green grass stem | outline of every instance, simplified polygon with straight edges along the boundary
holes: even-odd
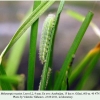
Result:
[[[83,21],[85,17],[85,16],[82,15],[76,12],[71,10],[67,10],[67,14],[79,21],[82,22],[83,22]],[[98,26],[92,21],[91,21],[90,25],[97,36],[100,38],[100,30]]]
[[[89,52],[83,59],[81,62],[80,60],[80,62],[75,68],[72,72],[69,77],[69,83],[72,84],[73,82],[78,76],[87,65],[96,54],[97,52],[98,54],[99,50],[98,46],[99,44],[97,46],[90,51]]]
[[[61,1],[59,6],[58,9],[56,17],[55,22],[54,28],[51,34],[53,34],[51,38],[50,44],[49,47],[47,56],[46,61],[46,63],[44,65],[41,78],[39,89],[41,90],[45,90],[46,86],[46,83],[47,75],[49,67],[51,67],[52,63],[51,65],[52,61],[52,58],[49,57],[52,57],[51,54],[52,56],[51,52],[53,48],[52,47],[53,43],[54,39],[53,41],[55,33],[57,29],[58,24],[60,16],[62,10],[64,5],[64,1]]]
[[[12,76],[2,75],[1,77],[0,75],[0,80],[7,83],[8,85],[8,82],[12,84],[17,84],[25,80],[23,78],[21,75],[16,75]]]
[[[0,80],[0,85],[2,90],[12,90],[12,87],[10,83],[9,82],[5,82],[2,80]],[[5,75],[7,76],[5,71],[1,63],[0,66],[0,76]]]
[[[23,22],[19,29],[17,31],[8,44],[2,52],[0,56],[0,64],[2,62],[2,58],[6,53],[14,44],[23,34],[36,20],[50,7],[55,1],[43,1],[30,15],[25,21],[26,22]]]
[[[30,43],[29,56],[28,69],[28,73],[27,86],[27,90],[33,90],[34,88],[34,80],[35,76],[34,72],[35,74],[35,69],[36,55],[36,47],[37,41],[38,27],[38,23],[39,19],[38,19],[32,24],[31,29],[30,39]],[[41,2],[39,1],[34,1],[33,11],[39,6]]]
[[[89,25],[89,23],[90,23],[93,16],[93,14],[94,13],[90,12],[86,15],[86,17],[81,26],[74,40],[70,49],[69,48],[69,52],[68,52],[64,62],[60,71],[60,73],[58,77],[54,86],[54,90],[58,90],[61,84],[66,72],[69,68],[69,65],[72,59],[72,56],[75,54],[78,47],[87,29]]]
[[[88,67],[84,73],[84,74],[79,82],[76,87],[76,90],[82,90],[82,89],[87,81],[90,75],[98,61],[100,57],[100,52],[99,54],[97,53],[98,54],[94,55],[93,59],[91,61],[88,66]],[[92,83],[91,82],[91,84],[92,84]]]

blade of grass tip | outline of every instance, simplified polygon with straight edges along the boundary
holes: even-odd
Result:
[[[85,16],[82,15],[76,12],[71,10],[67,10],[67,14],[76,19],[79,21],[83,22],[83,21],[85,17]],[[97,36],[100,38],[100,29],[98,27],[95,23],[91,21],[90,25]]]
[[[86,68],[86,66],[94,56],[98,51],[99,53],[99,48],[98,47],[99,43],[97,46],[90,51],[89,52],[83,59],[81,62],[80,60],[80,62],[75,68],[72,72],[69,77],[69,82],[71,85],[76,78],[77,78],[84,68],[85,66]]]
[[[100,38],[100,30],[96,24],[92,22],[90,23],[92,24],[90,24],[96,35]]]
[[[52,57],[52,54],[51,54],[53,42],[54,40],[53,41],[54,35],[55,33],[58,25],[59,17],[60,19],[60,14],[62,10],[64,5],[64,1],[61,1],[57,11],[57,14],[55,20],[55,24],[53,30],[51,34],[53,34],[51,37],[51,39],[48,51],[46,59],[46,63],[45,63],[43,68],[42,75],[39,87],[39,90],[45,90],[46,86],[46,82],[48,70],[49,68],[47,67],[51,67],[52,58],[49,57]]]
[[[23,21],[23,23],[17,31],[8,44],[2,52],[0,56],[0,64],[2,60],[2,58],[5,54],[13,45],[23,34],[36,20],[50,7],[55,1],[56,0],[52,1],[43,1],[32,13],[26,20],[24,23]]]
[[[60,16],[64,6],[64,2],[66,1],[62,0],[60,3],[60,4],[58,8],[55,20],[55,27],[53,33],[54,34],[52,42],[51,49],[50,59],[49,63],[50,61],[49,66],[52,67],[52,63],[53,59],[52,60],[53,56],[54,45],[56,34],[56,32],[58,27]]]
[[[72,57],[75,53],[82,39],[82,38],[84,35],[89,25],[89,23],[90,23],[93,16],[93,14],[94,13],[90,12],[86,15],[86,17],[79,30],[75,38],[69,51],[70,52],[68,52],[62,67],[60,71],[60,73],[57,79],[55,84],[54,85],[54,90],[58,90],[60,86],[65,74],[68,69],[70,63],[72,59]]]
[[[30,41],[30,45],[29,56],[28,69],[28,73],[27,86],[27,90],[33,90],[34,88],[34,79],[35,75],[34,77],[35,67],[35,63],[36,59],[35,61],[36,57],[36,46],[37,42],[36,44],[37,39],[38,29],[38,23],[39,19],[38,19],[32,24],[31,28]],[[34,10],[40,5],[41,1],[34,1],[34,3],[33,10]]]
[[[1,80],[0,81],[0,85],[2,90],[12,90],[12,87],[10,83],[9,82],[5,82]],[[0,76],[5,75],[7,76],[5,71],[1,63],[0,66]]]
[[[56,32],[58,27],[60,16],[64,6],[64,2],[66,1],[63,0],[62,1],[59,6],[55,20],[55,24],[56,23],[53,33],[54,31],[53,41],[52,39],[53,43],[52,41],[51,52],[50,57],[49,66],[52,67],[53,56],[54,44],[55,39],[56,35]],[[52,80],[51,77],[50,79]]]
[[[89,62],[88,67],[84,73],[84,74],[78,84],[76,88],[76,90],[81,90],[84,86],[88,79],[91,73],[98,61],[100,57],[100,43],[93,49],[95,50],[91,52],[95,52],[95,54],[91,59],[90,64]]]
[[[85,18],[86,17],[76,12],[71,10],[67,10],[66,12],[67,14],[81,22],[83,22]]]
[[[54,30],[54,36],[52,42],[53,40],[51,48],[50,60],[49,63],[49,67],[52,67],[53,56],[54,44],[55,39],[56,35],[56,32],[58,27],[60,16],[64,6],[64,2],[66,1],[63,0],[62,1],[59,6],[56,17],[55,19],[56,19],[55,23],[56,23]],[[49,83],[52,79],[52,77],[50,77],[50,80]]]

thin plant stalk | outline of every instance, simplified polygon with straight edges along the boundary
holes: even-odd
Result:
[[[88,79],[95,66],[100,58],[100,43],[91,51],[91,55],[93,55],[93,57],[91,57],[91,60],[89,64],[88,62],[88,66],[85,71],[84,74],[79,82],[76,87],[77,90],[81,90],[84,86]]]
[[[67,14],[76,19],[79,21],[83,22],[83,21],[85,17],[85,16],[82,15],[76,12],[71,10],[67,10]],[[100,30],[96,24],[92,21],[91,21],[90,25],[97,36],[100,38]]]
[[[11,76],[16,75],[19,65],[21,61],[21,60],[24,50],[26,44],[29,31],[28,29],[22,36],[14,45],[11,49],[7,62],[6,67],[5,69],[8,76]],[[32,8],[30,8],[30,9],[26,15],[25,16],[25,17],[22,22],[23,23],[27,18],[31,12],[32,10]],[[16,59],[16,60],[13,59],[17,58]]]
[[[53,41],[54,35],[56,31],[58,24],[59,19],[61,11],[62,11],[64,5],[64,1],[61,1],[58,9],[56,17],[55,22],[54,28],[51,34],[52,34],[50,43],[47,55],[46,59],[46,63],[44,65],[43,69],[40,83],[39,88],[39,90],[45,90],[46,88],[46,81],[49,67],[51,66],[48,66],[52,64],[50,64],[52,59],[50,57],[52,49]]]
[[[58,90],[61,84],[67,70],[69,70],[69,65],[71,61],[74,54],[75,54],[78,47],[87,29],[90,23],[93,16],[93,13],[91,12],[89,12],[86,17],[81,26],[75,38],[69,51],[67,54],[67,55],[61,69],[58,77],[54,85],[54,90]]]
[[[83,76],[79,82],[76,87],[76,90],[82,90],[82,89],[87,81],[90,75],[94,68],[97,63],[98,59],[100,58],[100,54],[96,54],[95,56],[91,61],[88,66],[89,67],[85,72]]]
[[[33,90],[34,88],[34,81],[35,75],[34,77],[35,73],[34,75],[35,71],[35,67],[36,57],[36,47],[37,41],[38,27],[38,23],[39,19],[38,19],[32,24],[31,29],[30,39],[30,43],[29,56],[28,69],[28,73],[27,86],[27,90]],[[39,1],[34,1],[34,5],[33,10],[34,10],[38,7],[41,2]]]
[[[1,80],[0,81],[0,85],[2,90],[12,90],[12,87],[10,83],[9,82],[5,82]],[[7,76],[5,71],[1,63],[0,66],[0,76],[4,75]]]
[[[17,31],[12,38],[6,47],[5,47],[0,56],[0,64],[2,61],[3,56],[7,53],[7,52],[14,44],[24,33],[37,19],[51,6],[55,1],[45,1],[41,2],[41,4],[29,15],[31,16],[27,16],[29,17],[24,21],[26,22],[23,22],[19,29]]]
[[[69,77],[69,83],[72,84],[73,82],[78,76],[82,71],[84,68],[85,66],[86,68],[86,66],[97,53],[99,53],[99,48],[98,48],[100,44],[99,44],[91,50],[89,52],[84,58],[76,67],[72,72]]]

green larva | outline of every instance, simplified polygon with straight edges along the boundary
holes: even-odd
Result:
[[[46,62],[46,57],[48,50],[49,45],[51,37],[52,34],[51,34],[54,27],[55,19],[55,15],[51,14],[49,14],[45,20],[43,25],[41,38],[40,42],[39,55],[40,60],[42,64]]]

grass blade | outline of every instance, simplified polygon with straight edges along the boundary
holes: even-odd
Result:
[[[55,21],[55,27],[53,33],[54,34],[51,47],[51,52],[50,57],[49,66],[52,67],[52,62],[53,58],[52,60],[53,56],[54,43],[56,35],[56,32],[58,27],[60,16],[64,6],[64,2],[66,1],[62,0],[60,3],[56,16]]]
[[[58,27],[60,16],[64,6],[64,0],[62,0],[62,1],[59,6],[56,17],[56,21],[55,22],[56,24],[54,30],[54,34],[52,42],[51,51],[50,57],[49,66],[50,67],[52,68],[53,55],[54,45],[56,34],[57,29]],[[49,82],[53,80],[52,78],[54,77],[51,77]],[[52,73],[51,72],[51,74],[52,74]]]
[[[71,10],[67,10],[67,14],[79,21],[82,22],[83,22],[85,18],[86,17],[76,12]]]
[[[85,16],[82,15],[76,12],[71,10],[67,10],[67,14],[76,19],[79,21],[83,22],[83,21],[85,17]],[[100,38],[100,29],[98,27],[95,23],[91,21],[90,25],[97,36]]]
[[[8,76],[11,76],[16,74],[21,60],[24,49],[26,42],[27,38],[27,34],[25,33],[15,44],[12,48],[9,56],[7,61],[6,68],[7,69],[5,69]],[[15,59],[17,60],[14,60]]]
[[[59,20],[61,11],[62,11],[64,5],[64,1],[61,1],[58,9],[55,21],[55,23],[53,31],[51,34],[53,34],[51,38],[50,44],[49,47],[47,56],[46,61],[47,61],[44,65],[42,75],[39,89],[41,90],[45,90],[46,83],[47,75],[49,67],[51,67],[52,62],[52,58],[49,57],[53,57],[52,56],[51,52],[53,48],[52,46],[53,46],[54,39],[56,32]]]
[[[87,80],[89,77],[91,73],[98,61],[100,57],[100,52],[99,52],[95,55],[94,56],[90,63],[89,63],[88,67],[83,76],[79,82],[76,88],[76,90],[82,90],[82,89],[87,81]]]
[[[22,35],[35,21],[49,8],[55,1],[43,1],[32,13],[21,26],[17,31],[9,43],[5,48],[1,54],[0,57],[0,64],[2,62],[2,58],[5,54],[13,45]]]
[[[11,76],[15,75],[18,69],[21,59],[21,58],[23,54],[24,48],[27,40],[27,36],[29,31],[28,29],[24,34],[14,45],[11,50],[7,61],[6,68],[7,69],[5,69],[8,76],[11,75]],[[29,15],[31,11],[31,8],[25,17],[23,21],[24,22],[27,18]],[[16,58],[18,60],[13,60]],[[12,62],[13,62],[13,63],[12,64]],[[12,70],[11,71],[11,69],[12,69]]]
[[[93,13],[91,12],[89,12],[86,17],[79,30],[74,40],[74,42],[73,42],[71,47],[66,57],[62,67],[60,71],[60,73],[58,77],[54,86],[54,90],[58,90],[60,86],[66,72],[69,68],[68,68],[70,63],[72,59],[72,57],[75,53],[81,41],[83,36],[84,36],[85,33],[87,28],[88,28],[89,24],[90,23],[93,16]]]
[[[1,80],[0,81],[0,85],[2,90],[12,90],[12,87],[10,83],[9,82],[5,82]],[[7,76],[5,71],[1,63],[0,66],[0,76],[5,75]]]
[[[86,66],[97,53],[99,53],[99,44],[89,52],[84,58],[75,68],[72,72],[69,78],[69,82],[71,85],[76,78],[77,78],[84,68],[85,66],[86,68]]]
[[[39,19],[38,19],[32,24],[31,28],[30,41],[30,45],[29,56],[28,69],[28,73],[27,86],[27,90],[33,90],[34,84],[34,76],[35,78],[34,74],[35,70],[35,66],[36,52],[36,45],[38,30],[38,23]],[[34,1],[34,5],[33,10],[34,10],[39,6],[41,2],[39,1]]]
[[[0,75],[0,80],[4,82],[8,83],[8,82],[13,84],[17,84],[24,81],[23,77],[21,75],[17,75],[11,76],[2,75],[1,77]]]
[[[69,88],[68,81],[68,71],[67,71],[61,84],[61,90],[67,90]]]
[[[66,81],[63,81],[61,86],[61,90],[67,90],[67,86]]]

